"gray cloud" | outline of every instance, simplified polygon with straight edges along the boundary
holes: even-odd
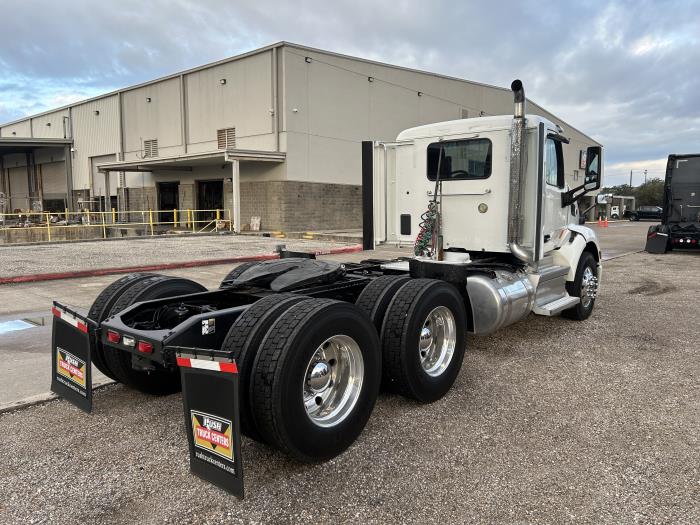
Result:
[[[356,1],[251,2],[171,0],[97,2],[86,0],[45,1],[5,0],[0,66],[5,73],[0,82],[0,122],[53,106],[54,101],[85,97],[222,58],[279,40],[284,40],[504,86],[516,77],[524,79],[529,96],[578,128],[600,140],[606,146],[608,163],[621,166],[631,162],[657,161],[671,152],[699,151],[700,113],[695,94],[700,92],[700,76],[695,72],[700,61],[700,11],[696,2],[680,0],[659,1],[573,2],[468,2]]]

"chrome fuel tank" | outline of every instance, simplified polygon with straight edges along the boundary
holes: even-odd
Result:
[[[516,273],[505,271],[495,271],[495,278],[485,274],[474,274],[467,277],[467,290],[472,309],[473,333],[478,334],[487,334],[523,319],[533,308],[535,297],[535,288],[525,274]]]

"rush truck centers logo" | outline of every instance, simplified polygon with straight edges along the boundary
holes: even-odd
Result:
[[[232,426],[231,421],[220,417],[193,410],[191,410],[191,419],[193,431],[194,443],[196,447],[211,452],[227,459],[233,462],[233,451]]]
[[[79,358],[59,347],[56,347],[56,357],[57,361],[56,366],[57,373],[63,376],[83,388],[86,386],[86,362]]]

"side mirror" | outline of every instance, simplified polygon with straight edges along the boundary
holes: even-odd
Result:
[[[587,147],[584,189],[587,191],[591,191],[600,188],[602,171],[602,148],[598,146]]]

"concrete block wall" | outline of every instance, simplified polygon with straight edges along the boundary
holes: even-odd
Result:
[[[128,199],[127,210],[144,211],[150,209],[157,210],[157,196],[156,187],[152,186],[148,187],[134,187],[128,188],[127,197]]]
[[[294,181],[241,182],[241,221],[243,226],[249,224],[252,216],[261,216],[261,230],[304,231],[343,229],[358,229],[362,227],[362,202],[361,185],[334,184]]]

